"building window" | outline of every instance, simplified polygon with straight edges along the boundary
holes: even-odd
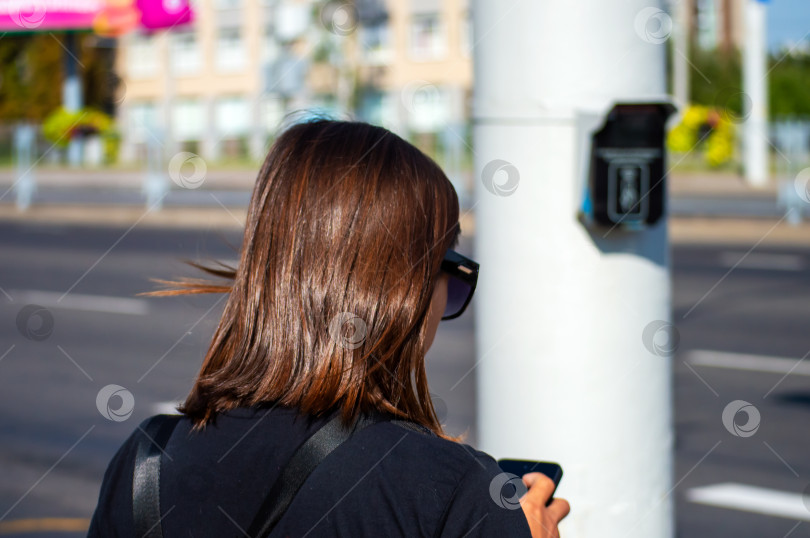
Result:
[[[362,48],[364,60],[369,63],[377,65],[387,63],[391,60],[392,52],[390,40],[390,28],[388,21],[384,20],[359,27],[359,38]]]
[[[184,142],[187,141],[197,141],[201,140],[206,129],[206,118],[204,108],[201,102],[197,100],[179,100],[172,108],[172,119],[173,135],[176,140]]]
[[[127,71],[130,77],[135,78],[148,78],[156,76],[158,72],[158,55],[155,40],[151,35],[142,35],[136,34],[131,37],[130,44],[127,55]]]
[[[373,124],[384,125],[382,119],[383,115],[382,108],[383,94],[377,90],[369,90],[360,98],[359,116],[362,120]]]
[[[242,38],[242,32],[237,28],[220,28],[217,38],[217,70],[225,72],[240,71],[247,65],[247,55]]]
[[[143,143],[148,142],[148,140],[159,127],[158,122],[157,109],[153,102],[142,101],[133,103],[129,106],[128,133],[130,140],[134,143]]]
[[[230,72],[243,70],[247,63],[246,52],[240,28],[221,28],[217,39],[216,56],[216,66],[218,71],[225,72]]]
[[[173,35],[171,43],[171,68],[173,73],[177,75],[189,75],[196,74],[201,70],[202,64],[202,57],[198,41],[195,34],[191,32],[181,32]]]
[[[443,58],[446,53],[446,31],[438,13],[433,13],[429,14],[417,14],[412,16],[410,28],[410,54],[413,59],[418,60],[434,60]]]
[[[277,134],[280,127],[284,119],[285,113],[284,104],[283,100],[273,96],[265,95],[261,98],[260,111],[260,123],[263,127],[266,133],[271,134]]]
[[[243,97],[230,97],[217,100],[215,106],[215,121],[217,134],[223,138],[236,138],[247,135],[250,129],[251,123],[251,115],[248,101]]]
[[[430,84],[414,87],[411,94],[410,111],[408,122],[410,128],[416,132],[438,132],[448,121],[449,106],[447,92]]]

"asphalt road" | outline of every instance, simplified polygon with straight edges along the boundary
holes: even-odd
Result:
[[[82,536],[81,532],[67,532],[92,514],[104,468],[118,446],[142,419],[181,399],[189,389],[223,305],[221,296],[145,299],[133,295],[153,288],[148,279],[197,274],[182,264],[181,258],[234,260],[240,236],[215,230],[107,229],[0,223],[0,496],[0,533],[13,535],[10,525],[49,525],[61,532],[27,532],[19,536]],[[797,495],[810,486],[810,371],[795,362],[810,351],[810,248],[755,249],[716,245],[673,248],[674,316],[678,338],[674,362],[676,421],[676,488],[678,536],[693,538],[729,536],[748,538],[810,536],[810,510]],[[475,443],[475,374],[460,376],[475,364],[471,314],[442,325],[427,360],[432,391],[452,433],[464,433]],[[113,397],[109,407],[96,405],[99,392],[111,383],[126,388],[135,400],[132,415],[120,421],[106,419],[101,413],[117,410],[122,400]],[[750,403],[758,413],[758,430],[739,413],[735,421],[723,423],[723,410],[738,399]],[[44,311],[23,308],[28,304],[40,304]]]

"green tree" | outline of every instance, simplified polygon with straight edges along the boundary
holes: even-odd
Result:
[[[25,121],[40,122],[52,110],[59,106],[61,99],[62,75],[62,49],[50,34],[6,34],[0,42],[0,119],[8,122]]]
[[[745,103],[745,99],[742,88],[742,79],[741,58],[738,51],[703,50],[699,48],[694,48],[690,60],[693,65],[693,69],[690,75],[690,94],[692,103],[715,108],[725,109],[735,117],[741,117]]]
[[[777,55],[771,58],[770,62],[772,69],[769,75],[769,111],[772,118],[779,118],[801,116],[810,116],[810,55],[806,54],[798,55]]]
[[[0,122],[30,121],[39,123],[62,104],[62,92],[65,58],[67,53],[63,47],[65,33],[48,32],[44,33],[6,34],[0,41]],[[79,69],[82,79],[83,97],[85,106],[101,110],[113,115],[118,80],[112,72],[114,48],[97,46],[100,38],[88,33],[82,33],[78,35],[80,44],[78,53]]]
[[[734,117],[740,118],[744,116],[747,100],[743,90],[741,54],[737,51],[724,52],[715,50],[708,50],[695,49],[691,55],[690,61],[693,67],[690,77],[690,95],[692,103],[712,107],[725,109]],[[773,119],[810,115],[810,54],[795,54],[777,53],[768,57],[768,69],[769,114]]]

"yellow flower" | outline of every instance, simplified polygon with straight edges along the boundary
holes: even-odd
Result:
[[[719,166],[731,159],[734,155],[735,125],[723,114],[719,110],[700,105],[690,105],[685,111],[681,119],[681,123],[670,130],[667,136],[667,147],[672,151],[682,153],[690,152],[699,141],[699,133],[705,133],[704,129],[710,128],[709,135],[701,143],[706,161],[713,167]]]
[[[699,105],[691,105],[685,111],[682,118],[682,124],[691,129],[696,130],[707,121],[709,111],[707,107]]]
[[[667,141],[667,145],[670,150],[677,152],[687,152],[693,147],[696,142],[695,132],[681,123],[668,132]]]

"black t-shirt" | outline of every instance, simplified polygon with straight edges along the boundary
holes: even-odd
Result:
[[[465,445],[382,421],[362,429],[331,453],[311,474],[272,533],[273,537],[409,537],[424,536],[469,537],[492,536],[522,538],[532,536],[521,507],[500,506],[489,491],[493,480],[501,472],[494,459]],[[214,423],[192,434],[190,420],[181,418],[168,443],[161,464],[160,504],[164,537],[243,536],[279,473],[296,448],[330,418],[308,419],[289,409],[260,407],[238,409],[219,415]],[[132,509],[132,478],[136,445],[143,423],[118,450],[106,471],[88,537],[134,537]]]

